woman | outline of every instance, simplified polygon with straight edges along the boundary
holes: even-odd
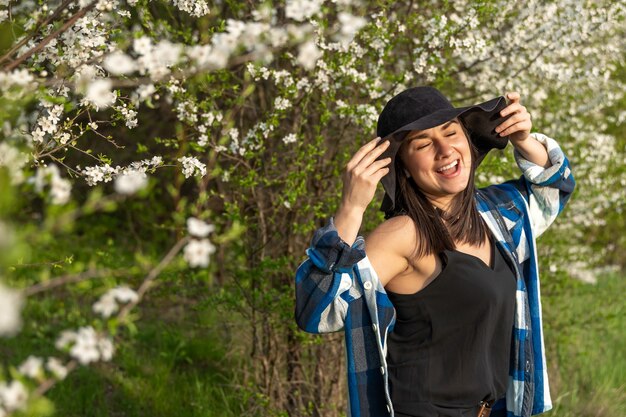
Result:
[[[429,86],[405,90],[387,103],[378,120],[378,138],[360,148],[346,166],[342,202],[335,216],[315,234],[306,259],[296,273],[296,322],[305,331],[317,333],[345,330],[348,365],[349,416],[413,416],[418,417],[455,416],[527,416],[547,411],[551,407],[544,353],[535,240],[561,211],[575,185],[567,160],[554,140],[540,134],[530,135],[531,119],[516,93],[508,93],[509,105],[502,97],[474,106],[455,109],[441,93]],[[505,146],[507,136],[514,148],[515,158],[523,174],[520,179],[478,190],[474,187],[474,169],[490,149]],[[373,198],[377,182],[382,181],[386,193],[382,208],[387,218],[365,241],[357,236],[365,209]]]

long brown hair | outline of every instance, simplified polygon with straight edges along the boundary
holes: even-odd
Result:
[[[477,152],[469,138],[469,134],[463,125],[461,125],[470,145],[470,150],[472,157],[471,169],[467,187],[454,197],[447,212],[433,206],[416,184],[412,177],[407,177],[405,173],[405,167],[398,154],[395,159],[396,189],[395,209],[391,212],[386,213],[386,218],[402,214],[408,215],[415,224],[418,244],[413,255],[418,258],[432,254],[437,254],[445,250],[453,250],[456,246],[454,241],[464,242],[473,245],[482,245],[487,235],[487,229],[476,207],[475,198],[476,189],[474,176],[476,168]]]

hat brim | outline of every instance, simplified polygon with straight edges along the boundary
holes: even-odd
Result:
[[[476,166],[480,163],[491,149],[496,148],[501,149],[505,148],[508,142],[508,137],[500,137],[494,129],[508,117],[502,117],[499,113],[507,105],[505,97],[501,96],[473,106],[439,110],[403,126],[383,138],[379,143],[389,140],[391,145],[377,159],[392,158],[392,162],[388,165],[389,171],[381,180],[385,191],[385,196],[380,210],[386,213],[391,211],[395,208],[396,178],[394,159],[408,132],[415,130],[423,130],[438,126],[455,118],[459,117],[470,135],[470,139],[478,151]]]

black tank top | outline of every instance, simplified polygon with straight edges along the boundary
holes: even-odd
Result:
[[[494,249],[497,245],[492,241],[492,267],[488,267],[480,258],[457,251],[445,251],[440,255],[443,264],[441,273],[426,287],[414,294],[397,294],[386,291],[396,310],[396,322],[393,332],[388,335],[388,361],[391,396],[395,411],[400,415],[419,417],[459,416],[459,410],[475,407],[481,400],[498,400],[505,395],[508,381],[516,286],[515,277],[499,250]]]

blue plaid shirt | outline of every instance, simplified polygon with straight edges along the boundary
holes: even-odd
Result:
[[[517,280],[516,303],[509,381],[505,399],[495,405],[494,409],[506,407],[508,417],[524,417],[544,412],[552,408],[548,382],[542,326],[539,277],[535,241],[547,228],[562,210],[574,189],[575,184],[568,161],[555,141],[541,134],[531,135],[546,147],[552,165],[545,169],[524,159],[515,151],[516,161],[523,174],[519,179],[477,190],[476,197],[478,210],[501,248],[514,268]],[[300,328],[310,333],[323,333],[344,330],[347,355],[347,374],[349,393],[348,415],[352,417],[385,417],[394,415],[389,389],[386,357],[387,335],[392,331],[395,320],[395,310],[366,255],[364,239],[359,236],[351,247],[341,240],[331,218],[326,226],[315,232],[311,246],[307,251],[308,258],[299,267],[296,273],[296,305],[295,318]]]

